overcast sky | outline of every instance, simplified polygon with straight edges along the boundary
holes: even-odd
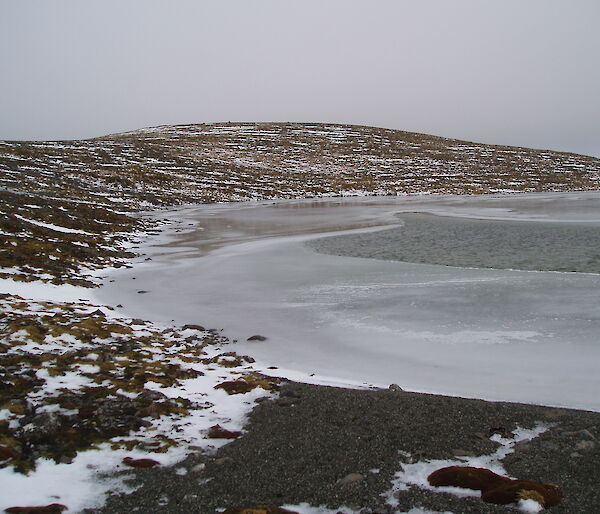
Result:
[[[600,155],[600,0],[314,0],[157,0],[0,0],[0,139],[43,139],[84,138],[155,125],[223,121],[315,121],[372,125],[490,143],[518,145]]]

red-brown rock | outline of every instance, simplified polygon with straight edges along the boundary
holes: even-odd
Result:
[[[236,394],[243,394],[248,392],[258,387],[257,385],[246,381],[240,380],[236,380],[234,381],[226,381],[219,384],[214,387],[214,389],[222,389],[226,391],[229,395]]]
[[[230,431],[224,428],[217,424],[209,428],[208,434],[207,434],[209,438],[218,439],[234,439],[239,437],[242,433],[238,431]]]
[[[485,502],[504,505],[517,502],[520,499],[531,499],[535,500],[545,508],[548,508],[557,505],[563,497],[562,493],[556,484],[549,484],[526,480],[514,480],[511,484],[507,484],[491,490],[482,493],[482,498]]]
[[[43,506],[18,507],[13,507],[7,508],[4,512],[11,514],[60,514],[63,510],[68,510],[66,506],[58,503],[54,503],[49,505]]]
[[[19,454],[16,450],[10,447],[0,445],[0,461],[1,461],[13,458],[18,458]]]
[[[513,481],[506,477],[501,476],[485,468],[481,468],[462,466],[450,466],[435,471],[429,475],[428,482],[433,486],[451,486],[483,491],[496,488],[502,485],[509,484]]]
[[[125,457],[122,462],[127,465],[131,467],[138,468],[152,468],[160,465],[160,462],[148,458],[134,459],[130,457]]]
[[[551,507],[559,503],[563,496],[557,485],[526,480],[515,480],[498,475],[490,470],[483,468],[460,466],[451,466],[434,471],[429,475],[428,482],[433,486],[452,486],[472,489],[481,491],[483,501],[496,504],[507,504],[514,503],[521,499],[533,499],[545,508]]]

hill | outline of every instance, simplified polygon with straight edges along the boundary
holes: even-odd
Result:
[[[120,245],[127,234],[142,227],[142,222],[129,214],[141,210],[187,203],[348,195],[381,195],[446,193],[465,194],[598,189],[600,185],[600,159],[580,155],[512,147],[484,145],[414,133],[369,127],[323,124],[258,123],[225,123],[206,125],[161,126],[86,140],[45,142],[0,142],[0,228],[4,240],[0,252],[1,276],[23,280],[40,279],[57,283],[90,283],[81,276],[84,268],[102,267],[125,256]]]

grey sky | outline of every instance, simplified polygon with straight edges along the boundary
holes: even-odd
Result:
[[[90,137],[153,125],[223,121],[319,121],[373,125],[484,142],[572,151],[600,156],[600,2],[596,0],[379,0],[297,0],[189,0],[87,0],[0,0],[0,139],[49,139]]]

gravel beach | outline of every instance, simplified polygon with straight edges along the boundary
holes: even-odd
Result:
[[[386,513],[408,511],[413,508],[460,513],[486,513],[515,512],[515,508],[487,504],[476,498],[462,498],[413,487],[395,494],[400,504],[392,510],[381,495],[390,490],[390,481],[404,463],[490,454],[499,446],[488,438],[493,433],[509,433],[517,427],[530,428],[541,423],[552,427],[534,440],[517,444],[514,452],[502,461],[510,476],[559,484],[564,494],[562,502],[550,511],[560,513],[597,513],[600,502],[600,487],[596,484],[600,473],[600,413],[530,405],[467,399],[389,390],[359,390],[317,386],[289,382],[283,385],[278,399],[261,402],[252,412],[244,434],[212,455],[197,453],[176,467],[134,471],[130,485],[139,488],[131,495],[112,495],[103,509],[85,511],[103,513],[158,512],[178,513],[185,512],[212,513],[224,508],[260,505],[297,505],[305,502],[313,506],[326,506],[334,510],[343,506],[362,513]]]

